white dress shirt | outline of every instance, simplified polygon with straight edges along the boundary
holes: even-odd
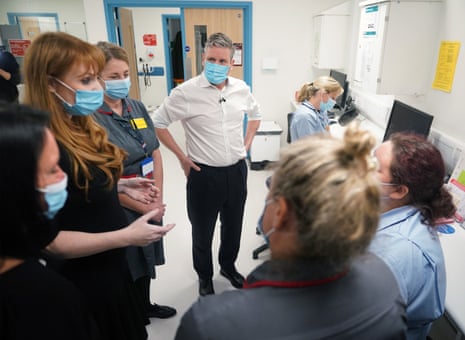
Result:
[[[259,106],[252,94],[248,85],[243,81],[235,78],[229,77],[224,88],[220,90],[208,82],[203,73],[174,88],[171,93],[164,101],[154,114],[153,121],[156,128],[166,128],[175,121],[181,121],[186,133],[187,156],[195,162],[211,166],[221,167],[231,165],[246,157],[246,151],[244,145],[244,118],[247,113],[247,120],[262,120]]]

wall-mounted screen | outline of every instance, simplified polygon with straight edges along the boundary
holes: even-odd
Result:
[[[386,141],[393,132],[412,132],[428,137],[433,120],[433,116],[408,105],[397,100],[394,100],[389,120],[384,135],[383,141]]]

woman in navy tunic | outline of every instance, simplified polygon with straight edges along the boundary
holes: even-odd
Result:
[[[127,151],[127,157],[124,161],[124,170],[123,177],[144,177],[154,179],[159,192],[156,201],[146,203],[136,200],[124,193],[120,193],[119,198],[129,221],[134,221],[144,213],[157,208],[160,212],[153,218],[152,223],[161,225],[165,207],[163,203],[163,175],[162,160],[158,141],[152,121],[143,103],[139,101],[127,98],[130,86],[129,69],[129,61],[126,51],[119,46],[106,42],[100,42],[96,45],[105,53],[106,65],[100,74],[106,86],[103,106],[94,114],[96,119],[108,132],[110,141]],[[151,279],[156,277],[155,266],[165,264],[162,239],[145,247],[128,247],[126,255],[131,273],[145,305],[145,312],[148,317],[166,318],[176,315],[175,308],[150,303],[150,285]]]

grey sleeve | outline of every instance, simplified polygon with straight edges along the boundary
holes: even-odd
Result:
[[[191,307],[183,316],[177,329],[175,337],[175,340],[191,340],[195,339],[198,340],[207,339],[202,332],[197,321],[193,308]]]

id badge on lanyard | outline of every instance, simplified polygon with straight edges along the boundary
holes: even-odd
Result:
[[[152,175],[154,170],[153,159],[152,157],[148,157],[141,161],[140,166],[141,164],[141,172],[143,177],[153,177]]]

